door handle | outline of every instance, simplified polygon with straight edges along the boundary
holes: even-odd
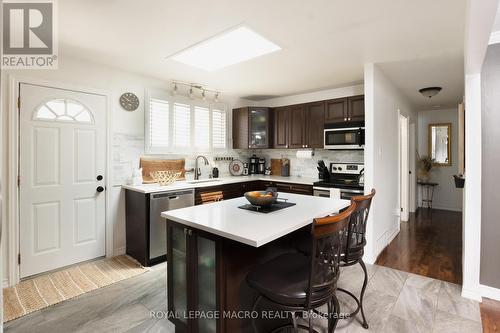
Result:
[[[98,186],[96,189],[97,193],[98,191],[99,193],[104,191],[105,190],[103,186]]]

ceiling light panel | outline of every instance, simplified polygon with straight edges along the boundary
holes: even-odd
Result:
[[[280,47],[245,26],[241,26],[237,28],[223,33],[179,52],[169,58],[179,62],[208,71],[212,71],[280,50]]]

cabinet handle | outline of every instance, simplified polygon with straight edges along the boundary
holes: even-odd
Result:
[[[192,231],[190,228],[188,231],[188,235],[191,236],[192,236]]]
[[[344,121],[347,121],[347,118],[344,118]]]
[[[349,117],[348,120],[349,121],[352,119]]]
[[[308,145],[306,143],[305,148],[308,148]]]
[[[288,148],[288,145],[285,145],[285,148]]]

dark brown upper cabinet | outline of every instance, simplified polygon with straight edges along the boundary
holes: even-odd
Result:
[[[324,148],[324,130],[325,108],[325,102],[314,102],[306,105],[307,125],[306,133],[307,137],[307,142],[306,144],[308,148]]]
[[[315,103],[302,104],[275,108],[273,111],[274,115],[274,148],[323,148],[324,114],[325,106],[324,102],[313,102]]]
[[[349,97],[348,100],[348,121],[355,122],[364,122],[365,118],[365,110],[364,95],[360,95],[358,96]]]
[[[307,145],[306,140],[306,119],[305,106],[301,104],[299,105],[294,105],[290,107],[290,115],[288,124],[289,126],[289,148],[303,148]]]
[[[274,128],[274,143],[273,148],[288,148],[288,125],[290,110],[290,106],[285,106],[283,107],[278,107],[273,110]]]
[[[269,108],[261,107],[244,107],[233,110],[233,124],[232,128],[233,134],[233,149],[244,149],[253,148],[264,149],[270,147],[270,128],[271,130],[270,121],[271,123]]]
[[[355,96],[344,98],[335,99],[326,101],[325,118],[325,123],[331,124],[340,123],[348,123],[350,122],[355,123],[364,122],[365,117],[364,106],[364,95],[358,95],[360,96]]]
[[[325,101],[325,123],[338,123],[342,122],[347,121],[348,106],[348,102],[347,98],[340,98],[336,99]]]

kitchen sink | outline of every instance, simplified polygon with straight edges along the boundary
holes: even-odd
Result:
[[[186,183],[192,184],[203,183],[214,182],[218,182],[221,180],[219,179],[202,179],[198,180],[194,180],[186,181]]]

